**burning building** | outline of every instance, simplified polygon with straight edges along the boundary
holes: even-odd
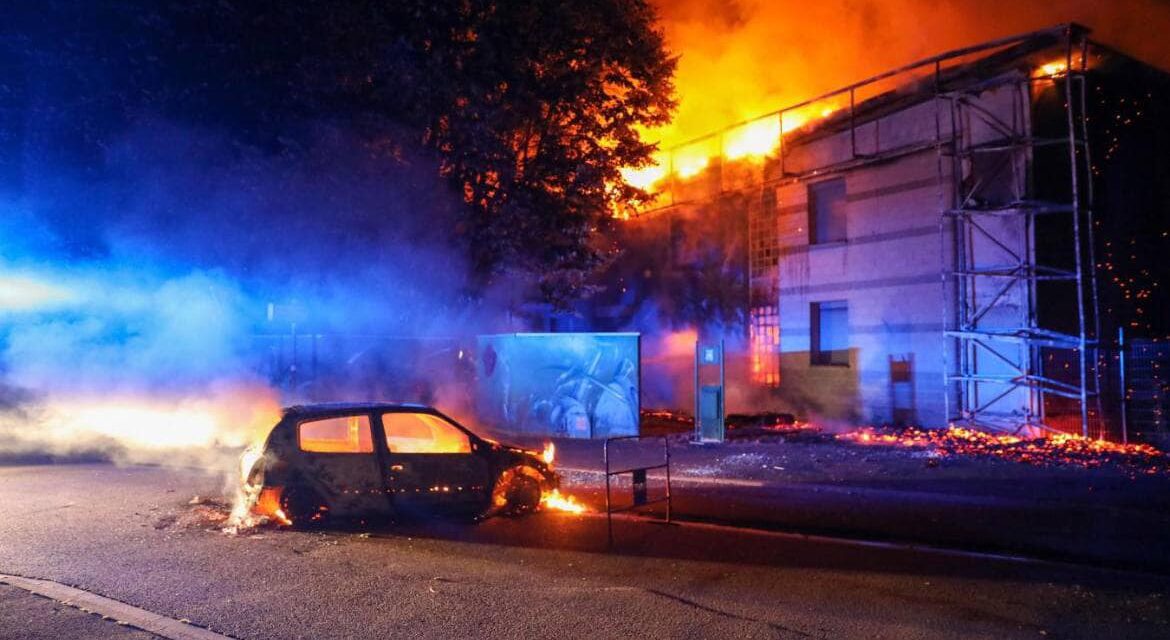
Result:
[[[1017,432],[1070,431],[1098,437],[1120,428],[1123,398],[1115,339],[1119,329],[1148,337],[1170,334],[1170,316],[1161,306],[1159,251],[1169,248],[1166,227],[1170,161],[1166,159],[1168,78],[1164,73],[1093,40],[1084,26],[1064,25],[933,56],[665,151],[658,166],[629,172],[627,178],[658,194],[655,204],[633,214],[622,226],[626,252],[604,277],[609,290],[582,307],[572,328],[645,332],[644,407],[687,410],[692,404],[689,350],[654,352],[653,344],[670,344],[686,331],[728,340],[728,411],[783,411],[824,420],[940,426],[950,423]],[[656,394],[654,380],[674,381]]]

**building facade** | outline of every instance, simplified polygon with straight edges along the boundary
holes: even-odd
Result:
[[[705,154],[704,170],[684,177],[676,172],[658,185],[658,204],[625,225],[626,254],[605,277],[618,285],[583,311],[597,329],[637,329],[647,334],[644,373],[666,387],[644,399],[644,406],[684,410],[691,406],[685,331],[702,340],[728,341],[728,411],[780,411],[815,420],[940,426],[951,422],[1018,432],[1065,430],[1103,435],[1118,402],[1110,337],[1135,314],[1112,282],[1117,266],[1107,262],[1108,248],[1136,234],[1156,253],[1158,241],[1148,237],[1167,205],[1133,202],[1111,183],[1116,176],[1142,176],[1142,187],[1156,191],[1167,171],[1156,143],[1129,160],[1102,157],[1135,132],[1121,133],[1113,126],[1141,98],[1146,138],[1166,138],[1155,103],[1166,96],[1165,75],[1091,41],[1083,27],[1066,25],[936,56],[672,150],[671,167]],[[736,158],[727,152],[744,133],[775,132],[764,154]],[[1124,268],[1149,272],[1150,256],[1142,256]]]

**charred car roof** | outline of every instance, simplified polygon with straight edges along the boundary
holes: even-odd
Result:
[[[371,402],[335,402],[333,403],[320,403],[290,406],[283,409],[283,415],[287,417],[306,417],[322,415],[330,415],[342,413],[403,410],[401,409],[438,413],[437,409],[427,405],[411,403]]]

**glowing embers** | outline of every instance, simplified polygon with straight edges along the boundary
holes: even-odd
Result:
[[[1148,474],[1170,473],[1170,456],[1147,444],[1123,444],[1091,439],[1069,434],[1054,434],[1048,437],[1026,439],[1011,435],[990,433],[951,425],[948,429],[928,430],[915,428],[889,429],[864,428],[835,436],[840,440],[850,441],[859,444],[928,449],[945,456],[987,456],[1039,466],[1054,466],[1065,465],[1092,468],[1114,465],[1132,472]]]
[[[559,511],[575,514],[580,514],[586,512],[587,508],[573,497],[561,494],[557,488],[542,494],[540,502],[541,507],[548,510]]]

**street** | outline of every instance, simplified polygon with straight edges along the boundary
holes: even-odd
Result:
[[[849,543],[703,525],[665,525],[625,518],[615,525],[616,545],[607,551],[604,517],[550,513],[517,519],[494,519],[478,525],[445,522],[321,532],[262,529],[250,535],[226,536],[206,519],[206,497],[224,495],[224,478],[196,471],[102,465],[0,467],[0,573],[56,581],[236,638],[525,637],[771,637],[786,638],[1085,637],[1160,638],[1170,634],[1169,579],[1157,575]],[[14,627],[15,596],[7,586],[0,595],[5,613],[2,637],[26,637],[30,628]],[[109,621],[110,638],[127,630]]]

